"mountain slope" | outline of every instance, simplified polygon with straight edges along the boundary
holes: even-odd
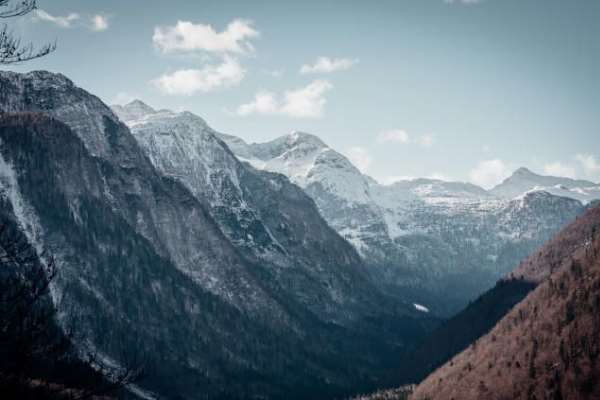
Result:
[[[398,374],[411,382],[417,382],[424,379],[427,375],[491,330],[496,324],[503,317],[531,291],[554,271],[564,257],[573,252],[579,247],[586,237],[592,234],[596,221],[588,218],[588,224],[572,223],[567,226],[541,248],[535,251],[519,264],[517,268],[505,277],[497,282],[495,286],[473,301],[467,307],[435,329],[403,363],[406,367],[401,368]]]
[[[232,135],[219,135],[240,159],[260,169],[282,173],[304,189],[315,201],[322,215],[335,230],[352,244],[370,267],[371,274],[384,290],[407,301],[423,304],[437,314],[451,315],[509,271],[523,258],[579,213],[583,206],[577,201],[566,197],[552,196],[541,190],[512,200],[499,198],[476,186],[465,183],[423,179],[399,182],[389,186],[381,185],[355,168],[349,160],[314,136],[306,133],[296,132],[263,144],[248,144]]]
[[[153,164],[161,173],[182,183],[200,201],[207,203],[211,214],[232,243],[254,262],[271,265],[271,270],[281,285],[288,285],[293,280],[294,287],[288,287],[288,296],[295,296],[314,312],[340,322],[349,316],[350,308],[356,306],[367,308],[370,300],[361,297],[360,281],[366,287],[368,281],[362,272],[362,263],[356,252],[323,221],[312,201],[305,193],[282,176],[256,170],[239,162],[223,142],[219,140],[202,119],[189,113],[157,112],[140,101],[116,108],[117,115],[129,125],[133,134]]]
[[[569,178],[538,175],[525,168],[518,168],[512,175],[496,186],[489,191],[496,196],[504,198],[513,198],[533,190],[543,190],[556,195],[573,198],[583,202],[588,203],[594,200],[600,199],[600,185],[586,180],[577,180]]]
[[[478,399],[484,397],[490,399],[560,398],[577,399],[592,399],[600,397],[600,367],[598,360],[600,349],[600,208],[595,206],[518,267],[513,276],[534,282],[542,280],[541,284],[503,318],[490,332],[425,379],[412,394],[412,399]]]
[[[312,226],[296,222],[276,240],[288,251],[299,252],[311,235],[324,244],[320,248],[314,242],[307,246],[325,261],[311,270],[302,264],[281,266],[263,261],[227,235],[209,195],[195,193],[179,180],[158,171],[129,130],[99,99],[78,88],[64,76],[43,72],[20,74],[1,72],[0,77],[0,197],[8,206],[2,209],[18,222],[32,244],[55,255],[62,266],[52,291],[64,325],[76,318],[81,329],[77,345],[97,349],[102,355],[119,363],[125,350],[142,356],[151,375],[142,387],[163,397],[195,398],[199,391],[211,398],[330,398],[374,385],[387,367],[387,363],[402,354],[435,321],[405,306],[380,295],[363,277],[356,253],[319,218],[313,203],[298,189],[281,181],[283,176],[272,176],[277,190],[269,187],[268,174],[255,176],[251,170],[242,171],[253,196],[265,196],[260,215],[273,208],[282,213],[289,208],[298,208],[292,216]],[[228,192],[226,185],[221,190],[222,200]],[[264,227],[274,225],[265,218]]]

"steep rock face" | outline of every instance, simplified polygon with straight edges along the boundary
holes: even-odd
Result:
[[[531,192],[516,199],[500,198],[472,184],[425,179],[402,181],[389,186],[381,185],[355,168],[344,156],[330,148],[315,136],[298,131],[270,142],[261,144],[247,144],[237,137],[220,135],[238,157],[259,169],[283,173],[300,186],[314,199],[324,217],[335,230],[352,244],[370,267],[374,277],[388,293],[401,296],[405,300],[424,304],[435,312],[445,315],[455,312],[509,271],[523,258],[581,211],[582,204],[567,197],[552,196],[542,191]]]
[[[62,268],[53,291],[64,324],[75,319],[80,331],[80,345],[97,349],[102,355],[120,362],[123,348],[144,355],[144,361],[152,375],[143,388],[168,397],[195,398],[199,391],[212,398],[283,398],[332,397],[372,385],[385,371],[387,361],[396,359],[432,322],[401,304],[388,301],[363,280],[355,251],[323,223],[302,192],[279,176],[243,169],[238,177],[251,194],[228,191],[229,185],[218,186],[223,200],[258,205],[252,210],[262,217],[264,229],[272,229],[278,214],[291,213],[290,229],[275,233],[264,246],[264,255],[284,251],[299,253],[308,240],[322,241],[322,248],[311,242],[306,246],[326,260],[311,270],[305,264],[289,265],[262,262],[262,254],[252,254],[227,233],[208,192],[195,193],[180,179],[159,173],[127,127],[97,98],[80,89],[63,76],[42,72],[19,75],[0,72],[0,188],[2,201],[34,245],[55,254]],[[276,210],[275,217],[266,216],[271,208]],[[228,182],[226,178],[204,182]]]
[[[63,323],[70,324],[75,321],[83,346],[96,348],[108,357],[121,361],[120,353],[125,348],[144,356],[144,362],[156,374],[149,388],[162,394],[186,393],[191,387],[192,376],[184,374],[185,369],[194,372],[201,385],[207,386],[206,373],[218,381],[250,361],[247,355],[243,357],[236,339],[218,332],[242,335],[242,329],[248,330],[249,335],[266,335],[267,329],[257,329],[258,324],[251,324],[239,308],[205,290],[172,262],[158,254],[156,248],[129,223],[107,198],[115,195],[115,188],[106,188],[108,182],[118,183],[124,177],[107,163],[91,156],[83,144],[65,124],[40,115],[20,116],[3,116],[0,131],[2,146],[2,197],[11,204],[16,217],[34,244],[51,252],[60,262],[60,271],[53,290]],[[239,357],[236,362],[227,362],[222,352],[211,350],[211,346],[223,346]],[[170,196],[167,190],[159,184],[157,188],[166,199]],[[193,198],[188,194],[181,203],[193,203]],[[221,366],[210,365],[211,361],[220,360]],[[139,201],[132,195],[128,201],[134,204]],[[230,318],[240,325],[233,326]],[[180,360],[187,353],[187,361]]]
[[[341,321],[354,305],[364,308],[369,305],[367,297],[361,298],[361,292],[369,280],[362,273],[361,261],[355,250],[323,221],[313,201],[299,188],[280,175],[257,170],[239,161],[201,118],[186,112],[156,111],[140,102],[136,101],[116,109],[118,116],[129,125],[132,132],[156,168],[163,174],[181,182],[201,201],[208,203],[211,213],[232,243],[255,262],[272,265],[277,280],[284,286],[294,283],[295,287],[288,287],[289,295],[300,296],[313,311]]]
[[[103,196],[107,204],[140,234],[151,243],[161,257],[171,259],[179,269],[207,289],[218,295],[227,297],[239,307],[260,309],[270,302],[257,284],[249,282],[253,279],[244,261],[223,236],[221,231],[201,204],[189,201],[191,197],[188,191],[159,175],[140,149],[135,139],[107,106],[97,98],[74,86],[72,82],[63,76],[40,71],[23,75],[5,72],[0,77],[0,107],[3,112],[24,111],[45,113],[67,124],[84,144],[86,150],[93,156],[105,161],[107,169],[113,170],[117,177],[110,180],[106,173],[98,175],[95,188],[77,182],[78,170],[65,170],[62,184],[72,196],[92,190]],[[236,290],[242,285],[256,288],[250,298],[248,292]],[[68,206],[76,216],[79,205],[75,198]]]
[[[560,196],[573,198],[583,202],[588,203],[594,200],[600,199],[600,185],[586,180],[578,180],[562,177],[544,176],[536,174],[525,168],[519,168],[509,177],[490,191],[494,195],[505,198],[513,198],[521,195],[529,191],[538,190],[542,190]]]
[[[416,389],[411,399],[520,399],[543,398],[594,399],[600,397],[600,367],[598,360],[600,349],[600,208],[594,207],[550,241],[538,252],[534,253],[517,268],[513,276],[533,283],[541,282],[536,289],[510,311],[490,332],[425,379]]]

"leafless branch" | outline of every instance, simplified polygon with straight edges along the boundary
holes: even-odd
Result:
[[[25,15],[37,8],[37,0],[24,0],[13,2],[17,4],[11,5],[11,0],[0,0],[0,18],[9,18],[21,16]]]

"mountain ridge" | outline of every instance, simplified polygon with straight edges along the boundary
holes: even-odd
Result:
[[[541,191],[516,199],[501,199],[472,184],[426,179],[403,181],[390,185],[381,185],[368,176],[363,174],[345,157],[311,134],[295,132],[261,144],[249,144],[239,137],[220,133],[210,128],[199,116],[194,130],[209,131],[224,142],[239,160],[258,170],[282,174],[305,191],[314,201],[328,224],[350,243],[369,267],[372,278],[389,295],[399,297],[408,304],[422,304],[436,313],[450,315],[493,284],[519,261],[579,212],[580,202],[563,197],[545,197]],[[183,114],[164,111],[136,120],[129,120],[128,125],[135,131],[152,120],[157,124],[170,124],[173,118],[183,118]],[[477,261],[461,256],[465,251],[476,256]]]
[[[514,198],[520,196],[530,191],[546,191],[555,195],[573,198],[581,201],[584,203],[589,203],[600,198],[600,184],[585,180],[581,180],[563,177],[547,176],[534,173],[527,168],[521,167],[510,176],[490,190],[490,193],[502,198]]]

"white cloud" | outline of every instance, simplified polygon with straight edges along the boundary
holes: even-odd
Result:
[[[395,130],[391,130],[385,131],[380,133],[377,138],[377,142],[382,143],[390,142],[403,143],[408,143],[410,140],[408,133],[406,131],[398,129],[393,129]]]
[[[474,169],[470,171],[469,176],[471,182],[484,188],[489,189],[500,183],[509,176],[510,176],[511,172],[506,164],[501,159],[493,159],[480,162]]]
[[[418,137],[414,139],[411,139],[410,135],[405,131],[401,129],[393,129],[391,130],[383,131],[378,135],[377,140],[378,143],[385,143],[392,142],[404,144],[413,143],[426,148],[432,147],[435,141],[434,137],[430,135],[423,135]]]
[[[583,169],[586,175],[591,178],[597,178],[600,173],[600,162],[596,161],[596,159],[593,155],[585,154],[577,154],[574,158],[581,163]]]
[[[349,148],[345,152],[345,154],[352,163],[354,165],[363,173],[366,173],[372,161],[370,156],[365,148],[358,146],[354,146]]]
[[[575,168],[564,164],[560,162],[555,162],[548,164],[544,165],[544,173],[547,175],[570,178],[575,179],[576,177],[576,173]]]
[[[45,11],[41,9],[36,9],[36,17],[40,20],[52,23],[62,28],[71,28],[75,22],[80,19],[80,15],[76,13],[71,13],[65,16],[54,16]]]
[[[240,105],[237,110],[237,114],[241,116],[246,116],[255,114],[262,115],[282,115],[297,118],[318,118],[322,116],[326,100],[324,96],[326,92],[333,88],[332,84],[324,80],[316,80],[305,87],[294,90],[290,90],[285,92],[282,99],[272,92],[262,91],[256,94],[254,100],[249,103]]]
[[[323,73],[329,73],[337,71],[346,70],[350,68],[360,61],[357,59],[339,58],[319,57],[312,65],[308,64],[303,65],[300,70],[300,74]]]
[[[280,107],[277,100],[275,95],[269,92],[261,91],[255,95],[254,101],[244,104],[238,107],[237,114],[241,116],[246,116],[254,114],[268,115],[272,115],[276,114],[280,112]]]
[[[249,40],[258,37],[260,34],[253,26],[251,21],[239,19],[235,19],[227,25],[225,30],[218,32],[210,25],[202,24],[196,24],[186,21],[178,21],[175,26],[155,27],[153,37],[153,41],[156,46],[165,53],[177,51],[191,52],[194,51],[203,51],[211,53],[225,54],[229,53],[244,54],[251,53],[255,50]]]
[[[237,60],[227,56],[222,63],[215,65],[207,65],[200,69],[190,69],[178,70],[170,74],[165,74],[151,82],[164,93],[174,95],[191,95],[198,92],[208,92],[223,88],[237,85],[241,82],[245,75],[245,71]]]
[[[109,26],[108,17],[99,14],[88,17],[86,17],[83,21],[79,13],[71,13],[65,16],[55,16],[41,9],[36,9],[34,18],[54,24],[59,27],[63,28],[84,27],[96,32],[107,30]]]
[[[91,20],[91,26],[90,28],[94,31],[98,32],[107,30],[109,27],[108,17],[101,15],[95,15],[90,18]]]
[[[326,103],[324,95],[326,92],[333,88],[332,84],[324,80],[317,80],[302,88],[286,92],[284,98],[284,102],[281,109],[282,113],[290,116],[312,118],[321,117],[323,113],[323,109]]]

